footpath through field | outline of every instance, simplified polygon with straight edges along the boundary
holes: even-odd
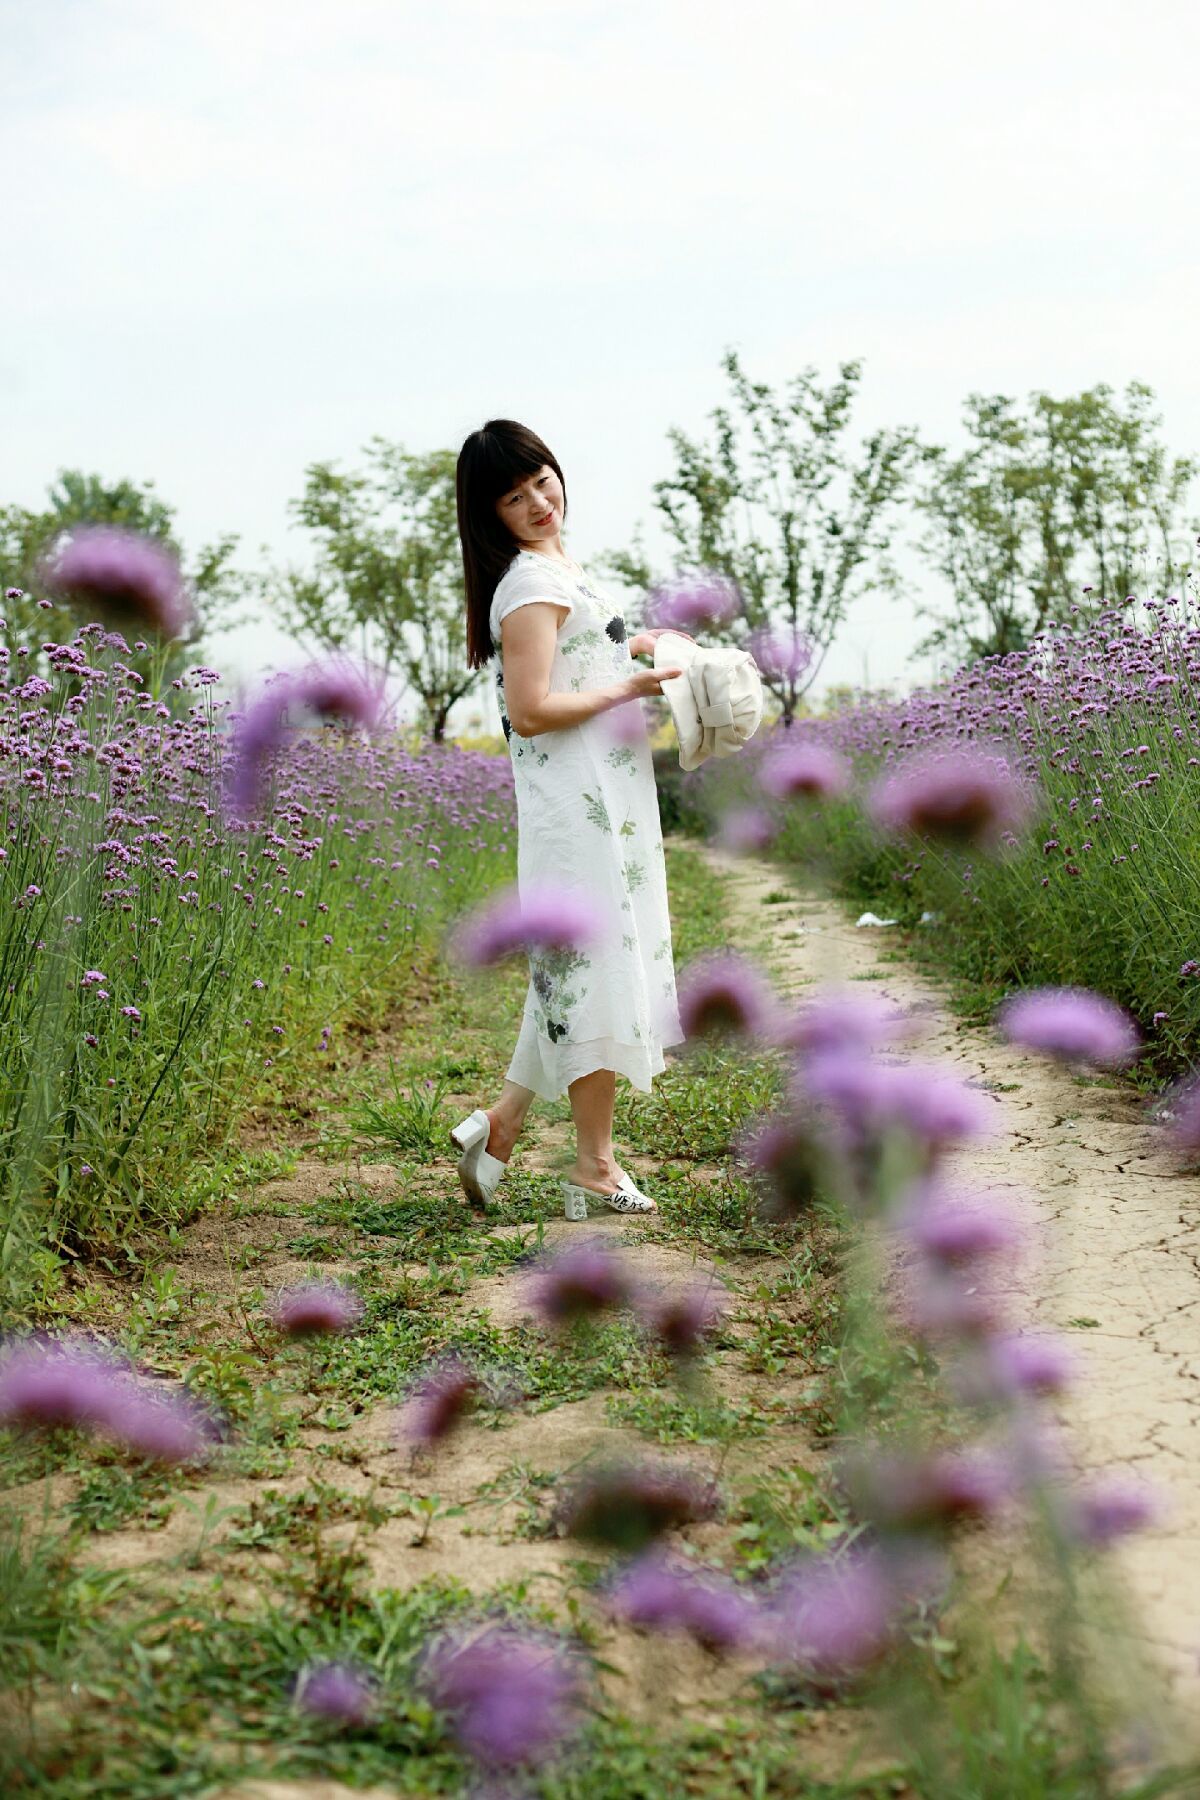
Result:
[[[1038,1263],[1025,1295],[1028,1327],[1067,1335],[1077,1353],[1080,1375],[1059,1407],[1059,1418],[1081,1467],[1099,1472],[1126,1472],[1159,1488],[1166,1505],[1158,1527],[1125,1539],[1113,1555],[1137,1604],[1141,1632],[1190,1724],[1200,1722],[1200,1185],[1180,1172],[1138,1096],[1118,1081],[1081,1079],[952,1016],[936,983],[895,953],[896,932],[857,925],[841,905],[797,892],[795,903],[771,902],[786,885],[779,866],[706,848],[705,856],[730,880],[747,951],[769,916],[771,955],[793,997],[810,981],[865,980],[902,1007],[929,1009],[929,1026],[912,1053],[944,1060],[974,1086],[994,1096],[1002,1126],[992,1142],[958,1154],[953,1167],[974,1185],[1017,1190],[1029,1196],[1043,1230]]]

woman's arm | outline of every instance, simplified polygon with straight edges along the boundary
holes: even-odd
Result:
[[[679,668],[639,671],[611,683],[572,694],[549,692],[549,681],[557,635],[559,607],[550,602],[535,601],[516,608],[500,623],[506,709],[510,724],[519,736],[528,738],[575,725],[636,697],[660,693],[659,682],[681,672]]]

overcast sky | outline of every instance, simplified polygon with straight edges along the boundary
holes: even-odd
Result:
[[[156,482],[188,547],[233,530],[247,564],[306,558],[286,510],[312,460],[353,468],[376,432],[415,452],[451,447],[492,414],[523,419],[551,444],[569,482],[569,551],[581,560],[628,543],[639,522],[652,560],[667,556],[651,485],[671,472],[670,427],[699,435],[730,391],[719,358],[736,347],[748,377],[780,388],[810,363],[827,383],[845,358],[865,362],[853,438],[887,422],[955,443],[968,392],[1061,393],[1138,378],[1155,388],[1171,450],[1200,452],[1196,188],[1200,14],[1190,0],[910,0],[696,5],[695,0],[443,0],[420,6],[385,0],[0,0],[0,154],[6,271],[0,291],[0,501],[39,506],[60,467]],[[864,602],[852,615],[824,670],[828,680],[925,679],[930,665],[905,660],[918,632],[907,604]],[[214,646],[214,660],[232,674],[298,660],[269,618]]]

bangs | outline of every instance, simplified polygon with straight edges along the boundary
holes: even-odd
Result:
[[[477,478],[487,500],[495,502],[516,487],[524,479],[539,472],[546,464],[546,459],[531,450],[527,451],[488,432],[481,446],[477,469]]]

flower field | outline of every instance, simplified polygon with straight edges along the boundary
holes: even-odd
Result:
[[[227,1137],[247,1103],[281,1097],[347,1027],[367,1027],[399,1001],[450,919],[512,866],[513,805],[507,769],[494,756],[409,749],[395,735],[367,737],[336,726],[293,731],[276,753],[274,783],[248,818],[230,803],[222,773],[238,743],[216,672],[200,667],[159,697],[145,693],[123,636],[93,624],[64,646],[0,645],[7,681],[0,695],[0,1036],[10,1177],[38,1190],[46,1209],[33,1225],[9,1212],[5,1267],[16,1257],[20,1230],[71,1248],[111,1246],[132,1223],[178,1219],[192,1203],[196,1152]]]
[[[0,706],[6,1167],[0,1377],[0,1752],[4,1791],[67,1800],[395,1795],[750,1800],[1084,1800],[1192,1793],[1200,1764],[1125,1606],[1120,1556],[1162,1517],[1162,1497],[1109,1441],[1078,1459],[1069,1426],[1104,1414],[1067,1332],[1099,1325],[1088,1290],[1067,1319],[1045,1310],[1044,1271],[1088,1258],[1055,1249],[1056,1214],[1011,1179],[1016,1135],[1000,1096],[1020,1087],[1035,1176],[1075,1086],[1108,1090],[1121,1069],[1177,1074],[1195,1031],[1167,843],[1185,844],[1200,630],[1180,603],[1052,639],[908,702],[775,732],[677,790],[681,819],[707,819],[712,845],[670,838],[667,863],[683,1042],[649,1093],[619,1092],[615,1138],[660,1209],[572,1223],[561,1216],[571,1104],[540,1107],[489,1209],[470,1206],[457,1185],[449,1124],[499,1091],[525,997],[528,955],[576,951],[602,925],[582,896],[514,891],[512,781],[507,757],[402,744],[359,671],[329,666],[271,683],[234,708],[204,667],[162,686],[108,621],[60,645],[8,645]],[[965,1048],[922,994],[885,992],[886,969],[859,956],[839,982],[826,954],[846,922],[812,891],[818,877],[886,904],[981,985],[993,1031]],[[1200,1148],[1200,1089],[1180,1086],[1153,1161],[1105,1116],[1121,1147],[1166,1178]],[[113,604],[131,566],[170,597],[169,571],[106,540],[72,566]],[[997,1041],[1013,1080],[986,1078]],[[772,889],[781,860],[804,881]]]
[[[996,856],[980,857],[888,834],[847,791],[822,793],[820,805],[773,806],[755,777],[771,761],[766,738],[754,756],[696,772],[692,803],[707,806],[709,819],[736,799],[772,814],[758,840],[786,862],[908,926],[937,919],[936,955],[972,984],[989,1007],[1007,990],[1061,982],[1092,987],[1128,1008],[1142,1027],[1149,1063],[1163,1071],[1194,1063],[1200,1048],[1200,606],[1191,593],[1107,609],[1087,628],[1046,632],[1029,650],[968,665],[946,684],[894,703],[862,705],[794,726],[790,742],[833,756],[862,789],[924,748],[992,747],[1008,767],[1028,781],[1035,810],[1027,829],[1008,833]]]

